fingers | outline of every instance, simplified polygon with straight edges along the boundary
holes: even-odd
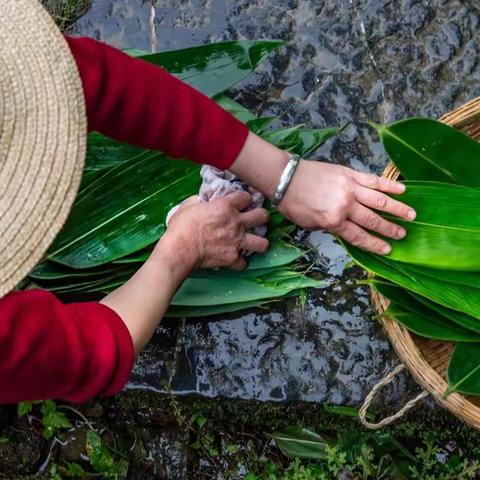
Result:
[[[248,192],[242,191],[238,191],[227,195],[227,196],[223,197],[241,212],[250,206],[252,202],[252,196]]]
[[[246,233],[243,238],[241,248],[244,250],[252,252],[264,252],[268,249],[269,243],[267,239],[250,233]]]
[[[340,229],[335,232],[345,240],[353,245],[378,254],[383,255],[390,253],[391,249],[390,245],[386,242],[370,234],[365,230],[359,226],[347,220],[342,225]]]
[[[353,209],[349,216],[350,220],[356,224],[368,230],[374,231],[386,237],[397,239],[401,239],[405,237],[406,233],[405,229],[383,218],[373,211],[357,203]]]
[[[269,214],[267,210],[262,208],[258,208],[245,212],[241,214],[241,219],[242,223],[246,229],[248,229],[268,224],[269,220]]]
[[[247,267],[248,263],[247,262],[244,258],[240,256],[233,264],[231,264],[229,268],[239,271],[243,270]]]
[[[355,195],[358,202],[368,207],[388,213],[407,220],[414,220],[416,213],[412,208],[405,204],[391,198],[384,193],[361,186],[358,186],[355,190]]]
[[[405,185],[401,183],[371,174],[360,172],[355,171],[354,176],[355,180],[361,185],[367,188],[377,190],[388,193],[395,194],[402,194],[405,190]]]

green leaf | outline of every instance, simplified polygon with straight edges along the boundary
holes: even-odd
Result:
[[[201,92],[211,97],[228,89],[243,79],[255,69],[270,53],[285,43],[281,41],[246,41],[232,41],[208,44],[196,47],[144,55],[139,58],[159,66],[165,69]]]
[[[469,395],[480,395],[480,343],[458,343],[455,348],[449,363],[447,373],[448,388],[443,397],[447,396],[450,392],[457,392]]]
[[[89,460],[92,467],[96,472],[101,473],[103,477],[125,478],[128,470],[128,464],[123,458],[116,461],[107,445],[96,432],[90,430],[87,434],[86,449]]]
[[[224,94],[214,97],[215,102],[242,122],[248,124],[248,122],[256,120],[257,118],[254,114],[240,104]]]
[[[473,187],[480,187],[480,145],[466,135],[451,127],[434,120],[422,118],[410,118],[385,126],[374,125],[381,137],[384,147],[391,159],[399,169],[405,179],[412,180],[440,181]]]
[[[0,444],[4,444],[9,442],[9,439],[6,437],[4,437],[0,436]]]
[[[307,157],[310,155],[329,139],[342,131],[345,127],[345,126],[338,128],[310,129],[301,129],[298,133],[299,146],[294,150],[303,157]]]
[[[352,258],[360,265],[367,270],[385,279],[441,305],[468,314],[463,321],[468,322],[471,317],[474,317],[472,322],[461,325],[479,333],[480,331],[480,290],[473,288],[435,280],[426,276],[413,272],[409,268],[406,264],[399,265],[387,258],[368,253],[345,243],[344,246]]]
[[[112,167],[126,161],[139,156],[144,156],[150,154],[150,151],[123,143],[118,142],[94,131],[88,135],[88,144],[85,168],[85,172],[101,170]]]
[[[396,222],[403,225],[407,231],[405,239],[398,241],[392,241],[392,251],[388,258],[397,261],[426,266],[431,268],[473,271],[480,270],[480,256],[476,255],[480,238],[480,220],[478,214],[478,205],[480,205],[480,190],[460,186],[431,182],[407,182],[407,191],[397,198],[414,208],[417,212],[417,218],[411,222],[395,219]]]
[[[168,310],[166,316],[174,318],[188,318],[203,317],[205,318],[221,314],[230,313],[247,310],[247,309],[260,307],[266,304],[282,299],[284,297],[275,297],[260,301],[256,300],[248,302],[240,302],[220,305],[202,306],[201,307],[195,306],[178,306],[170,305]]]
[[[159,238],[165,230],[165,218],[169,209],[189,196],[197,193],[200,186],[199,167],[189,162],[170,160],[159,154],[157,159],[147,158],[126,162],[110,170],[108,175],[102,177],[80,194],[73,207],[66,225],[57,237],[48,254],[49,259],[73,268],[89,268],[104,264],[139,250],[151,244]]]
[[[408,292],[416,301],[421,303],[431,310],[437,313],[439,316],[449,320],[454,323],[470,330],[478,332],[478,328],[475,327],[478,323],[477,319],[466,314],[443,306],[424,297],[413,292]],[[470,328],[473,324],[475,328]]]
[[[195,423],[197,424],[198,428],[202,429],[206,424],[208,420],[206,417],[200,416],[196,416],[195,419]]]
[[[325,282],[308,278],[297,272],[291,271],[284,271],[266,275],[258,278],[252,277],[240,277],[228,275],[220,271],[214,276],[207,276],[189,277],[178,290],[172,301],[172,306],[190,306],[194,307],[209,306],[218,306],[228,304],[270,299],[286,295],[290,292],[304,288],[321,288],[325,286]]]
[[[69,476],[76,477],[80,477],[84,478],[89,476],[89,473],[84,470],[79,464],[75,463],[67,463],[67,471]]]
[[[290,458],[321,459],[325,459],[325,449],[329,444],[325,439],[316,433],[305,428],[299,428],[293,427],[284,432],[279,432],[272,434],[272,437],[283,454]]]
[[[359,409],[355,407],[343,406],[332,405],[324,404],[324,408],[326,412],[333,414],[351,417],[358,419],[359,417]],[[374,419],[374,415],[367,411],[367,417],[370,421]]]
[[[299,144],[299,132],[303,125],[297,125],[297,126],[282,128],[266,132],[262,136],[265,140],[283,149],[292,149]]]
[[[17,406],[17,413],[19,417],[21,417],[31,412],[33,408],[33,403],[31,402],[20,402]]]
[[[394,319],[408,329],[421,336],[435,339],[449,341],[480,342],[480,333],[471,330],[463,327],[459,324],[440,314],[438,310],[429,308],[426,303],[436,305],[436,304],[425,299],[425,302],[421,302],[412,294],[398,287],[385,284],[381,282],[372,282],[375,288],[392,302],[385,313],[385,315]],[[471,318],[472,322],[479,323],[476,319]],[[447,310],[443,306],[439,309]],[[462,318],[461,322],[465,323]]]
[[[140,50],[138,49],[131,48],[128,48],[121,50],[125,53],[133,57],[139,57],[144,56],[149,54],[149,52]]]
[[[264,134],[267,127],[276,120],[279,118],[277,117],[263,117],[259,118],[254,118],[246,122],[249,129],[250,130],[258,135],[262,136],[262,134]]]
[[[278,238],[270,239],[270,249],[266,252],[253,255],[249,260],[247,270],[254,270],[266,268],[277,267],[293,263],[294,262],[305,255],[305,251],[285,242]]]
[[[439,317],[432,316],[426,317],[406,308],[400,306],[394,303],[391,303],[385,314],[416,334],[423,337],[445,341],[480,342],[479,334],[457,326],[450,322],[445,322],[439,321]]]
[[[126,267],[103,267],[95,269],[83,269],[81,270],[67,267],[58,263],[46,261],[36,266],[29,276],[37,280],[50,281],[56,281],[68,279],[77,279],[80,281],[87,278],[92,279],[102,277],[114,273],[120,269]]]
[[[55,433],[60,429],[65,428],[69,428],[72,426],[70,422],[63,412],[58,411],[54,401],[48,400],[42,403],[41,411],[43,416],[42,417],[42,421],[44,428],[43,436],[47,439],[52,438]]]

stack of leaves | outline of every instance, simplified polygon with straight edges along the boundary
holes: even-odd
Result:
[[[393,249],[390,255],[383,257],[368,253],[349,245],[345,246],[355,261],[374,275],[370,281],[376,290],[392,302],[385,314],[416,334],[428,338],[457,342],[447,372],[448,388],[445,395],[455,391],[471,395],[480,395],[480,144],[451,127],[429,119],[409,119],[383,127],[375,125],[387,152],[405,180],[406,192],[397,198],[413,207],[418,213],[413,222],[400,222],[408,232],[404,240],[392,242]]]
[[[149,151],[116,142],[96,133],[89,135],[86,169],[81,188],[66,225],[50,249],[44,261],[34,269],[30,277],[32,283],[60,294],[78,299],[86,295],[102,295],[123,284],[148,257],[153,247],[164,232],[166,214],[174,206],[186,198],[197,193],[200,185],[199,166],[187,161],[174,161],[161,152]],[[336,129],[307,129],[301,126],[273,129],[274,117],[259,118],[223,93],[252,72],[267,55],[283,43],[272,41],[241,41],[212,44],[199,47],[148,55],[134,50],[128,52],[164,68],[210,97],[228,111],[247,124],[251,130],[282,148],[307,156],[338,131]],[[183,285],[173,300],[169,315],[185,317],[200,316],[233,311],[255,306],[290,295],[299,294],[304,288],[324,286],[323,282],[307,277],[297,267],[305,252],[286,241],[290,228],[280,214],[274,214],[270,228],[271,247],[267,253],[253,257],[247,270],[239,273],[226,270],[195,272]]]

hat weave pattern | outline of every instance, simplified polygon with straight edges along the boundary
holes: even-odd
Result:
[[[66,42],[50,17],[37,0],[0,0],[0,120],[0,298],[12,290],[42,258],[65,222],[76,195],[80,183],[85,160],[87,127],[84,98],[81,81],[76,65]]]

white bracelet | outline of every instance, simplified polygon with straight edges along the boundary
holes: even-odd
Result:
[[[278,205],[283,198],[288,188],[296,170],[301,158],[299,154],[292,155],[281,176],[272,201],[273,205]]]

